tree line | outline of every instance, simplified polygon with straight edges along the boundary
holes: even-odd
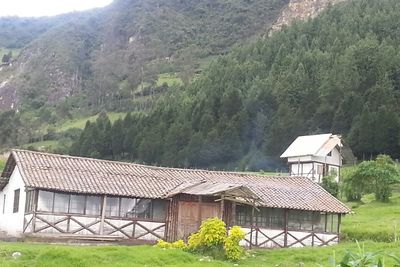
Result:
[[[161,99],[149,114],[128,114],[126,118],[111,124],[106,116],[102,116],[94,123],[88,122],[79,139],[71,147],[71,154],[117,159],[127,159],[153,164],[190,167],[237,166],[244,169],[256,169],[269,164],[271,158],[275,158],[299,135],[331,132],[342,134],[359,158],[368,158],[384,153],[396,158],[400,156],[400,35],[400,2],[395,0],[357,0],[329,8],[315,19],[305,22],[298,22],[269,37],[261,38],[252,44],[236,48],[226,56],[222,56],[189,85],[173,89]]]

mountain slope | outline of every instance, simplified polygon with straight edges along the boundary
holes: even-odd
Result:
[[[234,45],[266,31],[276,19],[289,0],[240,0],[236,1],[224,0],[185,1],[173,0],[166,1],[156,0],[116,0],[111,6],[83,16],[78,20],[73,20],[47,32],[29,44],[12,67],[2,72],[0,76],[7,84],[0,87],[0,94],[7,96],[0,101],[0,108],[6,109],[12,106],[31,108],[57,104],[72,96],[79,98],[80,106],[85,108],[98,107],[132,109],[132,99],[141,83],[153,84],[161,73],[179,73],[179,77],[185,81],[190,80],[198,69],[201,60],[205,60],[211,56],[225,53]]]
[[[400,26],[400,3],[395,0],[357,0],[330,8],[311,21],[304,23],[297,23],[267,38],[262,38],[253,44],[238,49],[214,63],[206,71],[184,90],[174,89],[148,116],[129,116],[123,121],[118,121],[111,127],[106,117],[101,117],[97,123],[88,125],[78,141],[73,146],[71,152],[75,154],[112,158],[127,158],[145,162],[173,166],[198,166],[203,167],[228,166],[232,163],[240,168],[257,170],[272,166],[267,155],[275,159],[297,135],[330,132],[342,134],[359,157],[369,157],[382,152],[399,158],[400,144],[400,36],[397,30]]]

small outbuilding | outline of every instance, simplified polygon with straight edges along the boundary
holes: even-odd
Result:
[[[320,134],[316,135],[300,136],[296,138],[280,157],[282,158],[286,158],[288,162],[290,176],[299,176],[306,177],[321,184],[323,177],[329,174],[334,175],[338,182],[340,178],[340,169],[342,165],[342,157],[341,152],[342,144],[340,135],[327,134]]]
[[[246,230],[246,237],[242,245],[252,247],[278,247],[321,246],[339,243],[340,224],[342,215],[349,213],[350,209],[314,182],[308,179],[287,176],[269,177],[240,173],[156,167],[136,164],[19,150],[12,150],[0,180],[0,232],[10,236],[86,240],[127,240],[138,243],[153,242],[159,239],[171,241],[179,239],[187,239],[189,235],[197,230],[203,220],[212,217],[218,217],[224,220],[227,226],[240,225]]]

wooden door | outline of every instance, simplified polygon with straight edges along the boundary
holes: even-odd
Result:
[[[179,205],[178,212],[178,221],[177,238],[180,239],[187,240],[191,233],[197,232],[201,222],[209,218],[216,217],[220,217],[220,208],[218,203],[203,203],[193,202],[186,202],[180,201],[178,207]],[[200,206],[200,212],[198,211]]]

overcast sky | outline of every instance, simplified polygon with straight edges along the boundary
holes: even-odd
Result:
[[[0,16],[12,16],[31,17],[50,16],[69,12],[74,11],[79,11],[93,8],[106,6],[112,2],[112,0],[0,0]]]

